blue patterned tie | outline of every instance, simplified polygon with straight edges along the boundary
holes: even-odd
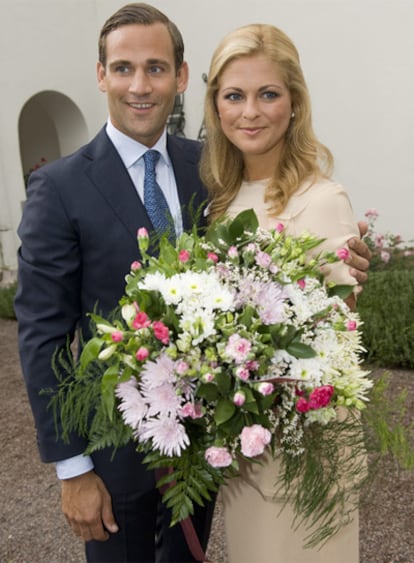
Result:
[[[160,234],[167,233],[170,239],[175,237],[173,221],[169,207],[165,197],[159,185],[156,180],[155,166],[161,154],[155,150],[147,150],[143,156],[145,165],[144,188],[144,205],[155,230]]]

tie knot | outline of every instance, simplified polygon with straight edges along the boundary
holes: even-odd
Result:
[[[146,169],[153,170],[155,169],[155,166],[158,161],[160,157],[160,153],[156,150],[149,150],[145,152],[143,156]]]

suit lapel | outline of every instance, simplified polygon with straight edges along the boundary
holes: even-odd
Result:
[[[104,131],[103,129],[88,146],[85,156],[91,160],[87,173],[94,186],[102,195],[120,222],[124,225],[135,241],[138,227],[145,227],[150,231],[152,226],[144,206],[126,169],[118,153]]]
[[[199,177],[198,167],[199,161],[199,152],[181,142],[173,136],[168,136],[167,143],[168,150],[173,166],[178,192],[182,213],[184,230],[188,231],[193,227],[195,215],[205,196]]]

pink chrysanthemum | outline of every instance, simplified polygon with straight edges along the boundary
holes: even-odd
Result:
[[[151,439],[153,444],[154,449],[159,449],[161,453],[170,456],[180,456],[182,451],[189,445],[190,441],[184,426],[175,418],[163,415],[158,419],[150,419],[143,424],[139,431],[139,437],[140,441],[144,442]]]
[[[115,391],[115,395],[122,400],[118,407],[126,424],[135,429],[137,429],[147,412],[147,406],[143,398],[137,388],[137,383],[136,379],[132,377],[129,381],[118,384]]]

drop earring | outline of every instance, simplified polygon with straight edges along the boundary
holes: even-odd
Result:
[[[291,118],[294,118],[295,116],[295,112],[292,112],[291,114]]]

